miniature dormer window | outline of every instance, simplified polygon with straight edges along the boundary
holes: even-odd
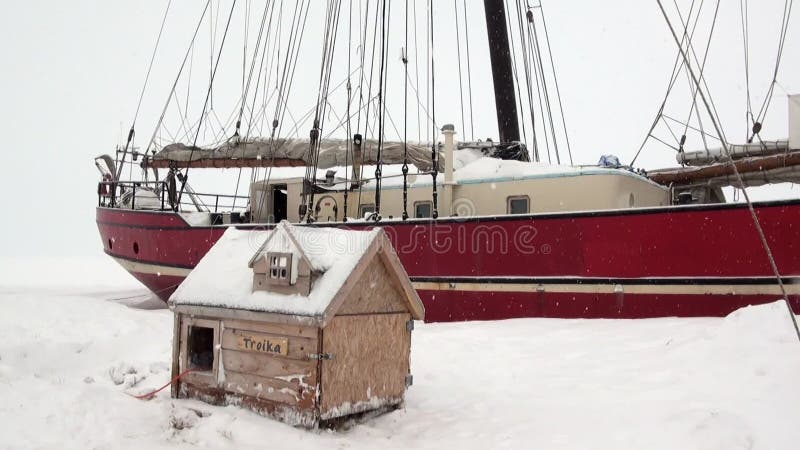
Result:
[[[292,253],[268,252],[267,255],[268,270],[267,275],[267,283],[274,285],[290,285],[292,280]]]

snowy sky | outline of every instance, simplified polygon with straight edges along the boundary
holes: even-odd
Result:
[[[4,170],[1,183],[6,201],[0,256],[47,255],[96,255],[102,251],[94,220],[97,174],[91,158],[109,152],[123,140],[132,120],[166,2],[92,1],[70,2],[40,0],[10,3],[0,17],[3,68],[0,72],[0,128],[6,144],[0,156]],[[626,163],[635,154],[663,97],[676,52],[675,46],[655,1],[632,0],[608,2],[572,0],[544,4],[575,163],[593,164],[602,153],[615,153]],[[729,140],[740,141],[744,138],[744,85],[739,1],[723,2],[706,73]],[[174,1],[137,124],[138,139],[148,140],[203,6],[202,2]],[[434,13],[436,26],[437,122],[461,125],[452,2],[436,2]],[[468,0],[468,8],[476,139],[497,135],[481,1]],[[751,81],[754,103],[761,104],[774,66],[783,0],[763,0],[750,13]],[[799,12],[792,16],[779,81],[763,135],[769,139],[787,136],[786,93],[800,93],[800,63]],[[303,96],[315,92],[319,66],[318,51],[323,13],[320,8],[309,15],[309,30],[304,42],[309,56],[296,81],[300,89],[295,110],[301,115],[310,105]],[[215,96],[220,112],[227,107],[224,101],[240,94],[244,13],[235,14],[231,38],[240,55],[226,55]],[[403,42],[403,1],[393,3],[389,55],[389,98],[393,105],[402,105],[402,65],[398,59]],[[637,164],[646,167],[674,165],[674,153],[666,147],[651,144]],[[264,3],[252,1],[250,32],[254,34]],[[786,188],[762,190],[759,198],[797,195]],[[424,38],[424,2],[418,2],[420,49]],[[335,62],[346,74],[346,61],[340,53]],[[218,14],[223,21],[229,4],[224,0]],[[211,34],[206,28],[199,37],[207,46]],[[700,147],[699,140],[689,140],[687,148]],[[683,118],[687,113],[677,105],[675,115]],[[391,114],[401,120],[402,109],[392,109]],[[701,22],[701,33],[708,33],[707,22]],[[207,60],[196,64],[208,72]],[[298,132],[305,137],[307,126]]]

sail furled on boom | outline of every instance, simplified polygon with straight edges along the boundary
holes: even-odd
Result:
[[[166,168],[187,168],[274,167],[307,166],[312,163],[308,139],[275,139],[263,138],[245,139],[233,138],[219,146],[207,148],[194,147],[180,143],[169,144],[143,162],[143,167]],[[404,155],[404,142],[384,141],[381,155],[382,164],[402,164],[405,158],[419,170],[427,172],[433,170],[429,143],[407,142],[407,155]],[[529,161],[527,150],[523,143],[463,142],[458,144],[457,151],[470,151],[477,155],[509,160]],[[316,161],[317,167],[322,169],[353,164],[352,155],[348,155],[348,142],[343,139],[325,139],[320,142],[319,155]],[[377,163],[378,147],[376,140],[365,140],[362,145],[360,165],[370,165]],[[439,153],[443,152],[443,147],[439,144]],[[444,167],[440,164],[439,170],[443,171]]]

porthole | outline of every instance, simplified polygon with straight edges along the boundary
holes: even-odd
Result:
[[[108,240],[108,249],[111,250],[113,249],[113,241],[110,237]]]
[[[137,242],[134,242],[133,245],[133,249],[134,253],[138,255],[139,251],[139,246]]]

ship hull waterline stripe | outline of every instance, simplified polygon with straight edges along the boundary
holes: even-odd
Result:
[[[742,295],[746,296],[761,295],[775,295],[777,300],[783,296],[778,284],[673,284],[631,284],[609,283],[563,283],[559,284],[549,283],[505,283],[487,282],[483,283],[469,282],[413,282],[415,289],[422,291],[488,292],[525,293],[533,294],[542,293],[573,293],[577,294],[628,295]],[[786,286],[787,295],[800,295],[800,284],[791,284]]]
[[[769,278],[750,279],[740,278],[725,285],[724,279],[698,279],[696,284],[691,278],[669,284],[669,279],[594,280],[576,277],[573,282],[564,282],[563,277],[557,280],[543,279],[539,282],[525,282],[491,279],[481,282],[474,280],[466,282],[444,281],[440,282],[424,281],[413,281],[415,289],[425,291],[536,293],[542,292],[547,293],[618,294],[659,295],[772,295],[781,296],[780,288],[774,281],[768,284]],[[147,274],[182,277],[188,276],[192,269],[133,261],[113,256],[114,260],[128,271]],[[800,295],[800,284],[790,283],[785,286],[789,295]]]
[[[115,256],[111,257],[127,271],[145,274],[170,276],[186,278],[193,269],[172,266],[155,264],[151,263],[132,261],[132,260]]]

